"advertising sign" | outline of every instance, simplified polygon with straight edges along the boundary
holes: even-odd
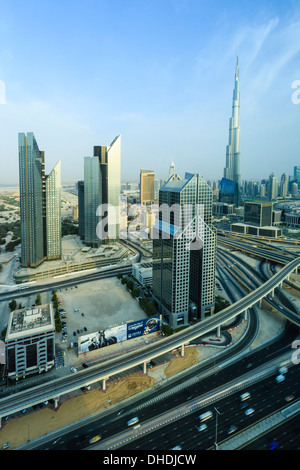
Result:
[[[160,330],[160,320],[158,316],[153,317],[131,322],[125,324],[112,327],[105,330],[95,332],[85,335],[80,336],[78,339],[79,340],[78,349],[79,354],[84,354],[98,349],[104,347],[144,335]]]

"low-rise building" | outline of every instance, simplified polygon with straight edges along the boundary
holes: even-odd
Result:
[[[142,286],[147,287],[152,285],[152,281],[153,267],[152,261],[150,262],[146,262],[133,264],[132,267],[132,274],[133,276]]]
[[[30,375],[50,371],[54,365],[55,351],[55,324],[52,304],[45,304],[30,308],[24,308],[12,311],[10,315],[5,339],[6,357],[6,364],[9,379],[16,380]]]

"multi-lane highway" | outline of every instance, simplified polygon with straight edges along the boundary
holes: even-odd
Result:
[[[299,266],[300,259],[298,258],[282,268],[279,272],[266,282],[255,290],[222,311],[182,331],[164,339],[152,345],[148,345],[135,352],[129,353],[121,358],[115,358],[104,362],[100,365],[95,365],[72,376],[72,375],[52,381],[34,388],[30,392],[30,398],[28,398],[28,391],[19,393],[0,399],[1,416],[5,416],[29,406],[39,403],[46,400],[52,399],[91,383],[106,379],[111,376],[141,364],[145,364],[154,358],[186,344],[198,337],[217,329],[224,323],[228,322],[263,298],[290,274],[294,270]],[[298,327],[300,324],[300,319],[291,319]]]

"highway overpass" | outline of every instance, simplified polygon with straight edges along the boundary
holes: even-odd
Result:
[[[252,292],[220,312],[182,331],[161,340],[152,345],[148,345],[126,355],[108,360],[99,365],[95,365],[81,371],[76,374],[72,374],[12,395],[0,399],[0,419],[5,416],[19,411],[25,408],[50,399],[56,400],[62,395],[76,390],[85,385],[100,381],[102,381],[102,388],[105,389],[106,380],[110,377],[139,365],[143,364],[144,372],[146,372],[146,364],[152,359],[177,348],[181,348],[181,354],[184,355],[184,346],[193,340],[214,330],[219,331],[222,324],[227,322],[262,300],[266,296],[274,291],[277,286],[282,285],[283,281],[293,272],[297,270],[300,263],[300,258],[297,258],[286,265],[276,274],[262,285]],[[299,320],[293,322],[300,327],[300,317]]]

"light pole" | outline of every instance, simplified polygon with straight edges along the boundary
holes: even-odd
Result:
[[[215,436],[215,450],[218,450],[217,438],[218,428],[218,415],[222,415],[221,414],[215,406],[214,408],[216,412],[216,419]]]

